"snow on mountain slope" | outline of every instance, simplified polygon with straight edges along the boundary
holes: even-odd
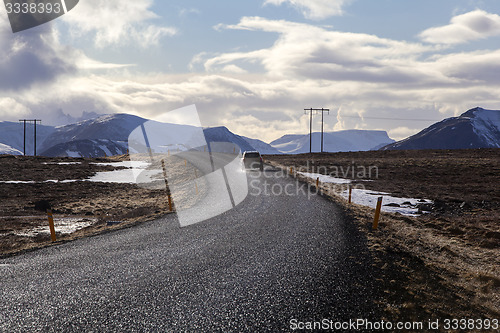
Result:
[[[346,131],[330,132],[324,133],[323,144],[323,152],[329,152],[352,151],[363,151],[375,149],[378,147],[394,142],[394,140],[390,139],[385,131],[359,130],[344,130]],[[284,153],[292,154],[305,153],[309,153],[310,143],[310,135],[286,135],[272,142],[271,146]],[[317,152],[321,151],[321,133],[315,132],[312,136],[312,151]]]
[[[116,141],[127,141],[129,134],[136,128],[148,120],[133,115],[123,114],[113,114],[111,115],[106,115],[73,124],[56,127],[53,133],[46,138],[40,150],[41,152],[61,143],[65,143],[73,141],[86,140],[98,140],[100,139]]]
[[[500,148],[500,111],[488,110],[477,108],[476,111],[471,112],[471,119],[474,133],[480,137],[488,146],[493,147]],[[467,111],[463,116],[468,115]]]
[[[20,151],[7,145],[0,143],[0,155],[22,155],[24,154]]]
[[[445,119],[432,125],[418,133],[408,138],[386,146],[381,149],[386,150],[396,149],[400,150],[407,149],[458,149],[481,148],[500,148],[500,111],[492,110],[488,110],[478,107],[471,109],[459,116]]]
[[[254,149],[258,151],[262,154],[282,154],[280,151],[273,147],[269,144],[263,141],[242,136],[241,136],[244,140],[248,142]]]
[[[77,140],[58,144],[50,148],[42,153],[43,156],[56,157],[66,156],[71,157],[101,157],[106,156],[121,155],[126,153],[128,148],[127,142],[121,141],[115,141],[103,139],[89,140],[91,139],[86,139],[82,140]]]
[[[242,152],[246,151],[257,150],[242,137],[231,132],[225,127],[221,126],[222,127],[216,127],[206,128],[203,130],[207,143],[214,142],[228,142],[236,144]]]

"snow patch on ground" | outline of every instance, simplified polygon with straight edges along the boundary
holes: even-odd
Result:
[[[95,182],[124,183],[132,184],[138,182],[138,177],[140,174],[140,182],[148,181],[153,179],[159,174],[163,172],[160,170],[145,170],[150,164],[149,162],[141,161],[125,161],[123,162],[101,163],[94,163],[97,165],[107,165],[115,167],[123,167],[127,168],[118,170],[110,171],[99,172],[95,175],[88,179],[88,181]]]
[[[48,165],[78,165],[82,163],[80,162],[63,162],[51,163],[45,162],[41,164]]]
[[[418,205],[423,204],[432,204],[432,200],[428,200],[409,198],[402,198],[391,196],[391,193],[373,191],[364,189],[353,189],[351,199],[353,203],[373,208],[375,208],[377,203],[378,197],[383,196],[382,207],[382,212],[399,213],[408,216],[420,216],[419,212]],[[315,180],[319,178],[320,183],[339,184],[350,184],[351,180],[342,178],[338,178],[321,174],[313,173],[297,172],[300,174],[311,179]],[[340,195],[347,200],[349,196],[349,190],[345,190],[340,193]]]
[[[373,208],[375,208],[377,203],[378,197],[382,196],[383,198],[381,210],[384,212],[397,213],[408,216],[419,216],[419,210],[417,206],[419,204],[432,204],[432,201],[428,200],[422,200],[411,198],[400,198],[391,196],[390,193],[373,191],[361,189],[353,189],[352,194],[352,202],[361,205]],[[349,193],[347,190],[341,193],[342,198],[348,199]]]

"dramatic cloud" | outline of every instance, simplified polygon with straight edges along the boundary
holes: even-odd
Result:
[[[236,133],[269,141],[288,133],[305,133],[308,128],[308,117],[302,110],[308,107],[326,107],[332,110],[325,123],[325,130],[358,129],[387,129],[393,138],[400,139],[416,132],[436,120],[461,113],[477,105],[497,109],[500,80],[495,74],[500,70],[500,50],[453,53],[439,46],[383,38],[368,34],[343,32],[308,24],[246,16],[237,25],[217,25],[219,32],[244,30],[248,33],[271,33],[278,36],[272,46],[244,51],[221,53],[202,52],[192,58],[191,73],[181,74],[152,73],[140,75],[122,65],[106,64],[89,58],[81,51],[60,45],[52,25],[48,25],[42,34],[25,35],[1,34],[0,45],[6,53],[0,64],[0,72],[16,82],[13,67],[20,71],[27,82],[14,84],[28,88],[11,88],[12,84],[0,77],[0,116],[36,116],[49,124],[57,109],[78,118],[84,110],[105,113],[124,112],[152,118],[187,105],[196,104],[203,126],[224,125]],[[22,72],[26,59],[10,56],[25,53],[35,56],[37,66],[32,75]],[[318,116],[314,120],[314,128],[319,129]],[[414,121],[409,119],[428,119],[424,121]]]
[[[176,35],[176,28],[153,25],[148,22],[159,17],[149,9],[153,5],[153,0],[136,0],[132,1],[110,0],[86,0],[80,2],[77,7],[63,17],[65,21],[71,24],[77,28],[77,35],[92,33],[94,34],[95,45],[102,48],[108,45],[138,45],[144,48],[149,46],[158,44],[162,37]]]
[[[332,16],[339,15],[343,14],[343,7],[352,0],[265,0],[264,4],[281,5],[285,3],[297,8],[306,18],[314,20],[321,20]]]
[[[437,44],[457,44],[464,43],[475,40],[483,39],[494,36],[500,36],[500,16],[496,14],[491,14],[481,10],[477,10],[453,17],[449,25],[431,28],[422,32],[419,36],[425,42]]]
[[[59,44],[56,32],[52,28],[50,24],[45,25],[19,33],[13,34],[9,25],[6,13],[2,10],[0,12],[0,48],[2,51],[2,56],[0,59],[0,90],[8,91],[28,89],[36,84],[44,84],[53,80],[64,74],[73,73],[76,69],[71,50],[65,48]]]
[[[216,71],[221,66],[225,67],[235,62],[245,62],[251,64],[258,62],[262,64],[269,75],[283,78],[290,77],[338,81],[387,82],[417,82],[421,84],[444,79],[436,76],[427,66],[416,66],[418,56],[433,49],[419,44],[403,42],[380,38],[373,35],[338,32],[310,25],[283,21],[274,21],[256,17],[245,17],[238,25],[220,26],[216,28],[239,29],[280,33],[280,37],[271,48],[246,52],[226,53],[209,59],[204,63],[207,71]]]

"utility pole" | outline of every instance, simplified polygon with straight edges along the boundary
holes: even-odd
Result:
[[[311,108],[309,109],[304,109],[305,112],[309,111],[310,113],[310,154],[312,151],[312,117],[313,109]]]
[[[19,121],[25,122],[24,123],[24,133],[23,150],[23,155],[26,156],[26,124],[27,120],[25,119]]]
[[[314,108],[310,108],[308,109],[304,109],[305,112],[309,112],[310,114],[310,153],[312,153],[312,120],[313,112],[320,112],[322,113],[322,117],[321,136],[321,152],[323,152],[323,118],[324,112],[328,112],[329,114],[329,109],[321,108],[322,109]]]
[[[18,121],[23,122],[24,126],[24,140],[23,153],[25,157],[26,155],[26,124],[27,122],[34,123],[34,156],[37,156],[36,147],[36,126],[38,122],[41,123],[41,120],[35,119],[23,119]]]
[[[329,115],[329,109],[325,109],[323,108],[319,111],[321,111],[322,119],[321,118],[322,123],[321,128],[321,153],[323,153],[323,137],[324,129],[323,131],[324,125],[324,112],[328,112]]]

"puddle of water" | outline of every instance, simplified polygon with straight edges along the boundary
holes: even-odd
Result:
[[[80,162],[51,162],[53,163],[48,162],[45,162],[41,164],[48,165],[78,165],[82,163]]]
[[[60,218],[54,218],[55,231],[62,234],[70,234],[74,232],[89,226],[97,222],[96,218],[69,217],[68,217],[64,217]],[[16,235],[30,237],[34,237],[40,234],[50,234],[50,230],[47,221],[47,225],[40,226],[27,230],[20,232],[15,232]]]

